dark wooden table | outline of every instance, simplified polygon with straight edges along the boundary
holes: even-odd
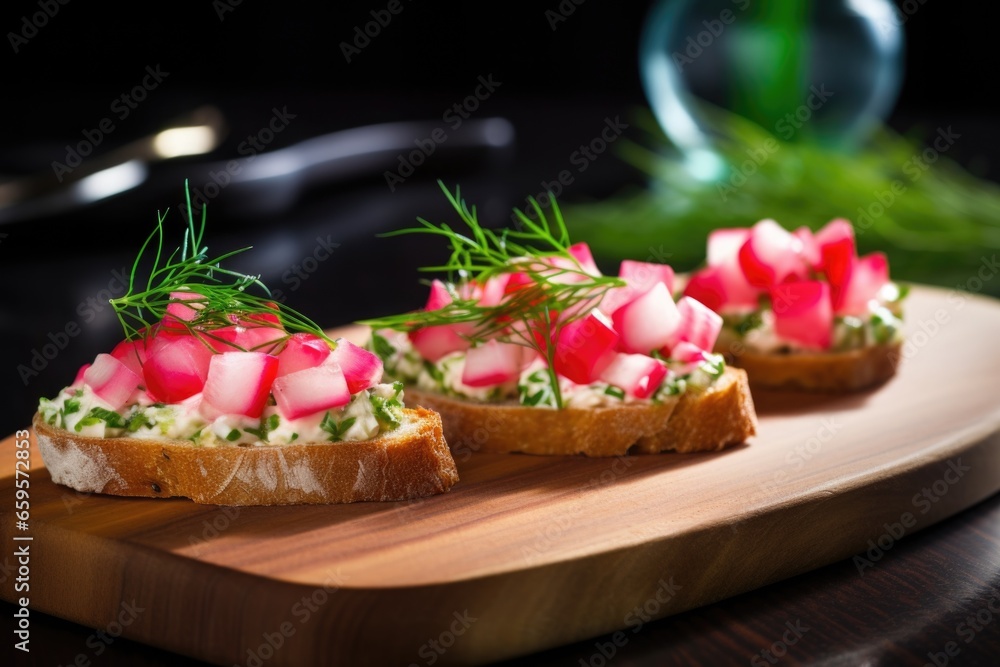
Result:
[[[637,627],[503,663],[507,667],[539,664],[576,666],[715,665],[749,664],[753,666],[807,664],[840,665],[979,665],[1000,665],[1000,494],[984,502],[927,530],[902,538],[869,567],[859,559],[841,562],[731,599]],[[30,656],[15,650],[15,664],[44,666],[71,665],[192,667],[206,664],[109,635],[33,611]],[[14,606],[3,602],[0,611],[10,625]],[[11,646],[11,632],[4,633]]]

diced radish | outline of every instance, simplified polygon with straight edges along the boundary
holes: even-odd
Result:
[[[170,301],[165,312],[180,320],[192,321],[197,317],[198,311],[203,309],[205,298],[203,295],[193,291],[174,291],[169,294]],[[184,303],[186,301],[202,302],[189,305]]]
[[[562,326],[559,331],[554,353],[554,370],[559,374],[579,384],[587,384],[594,381],[614,358],[619,340],[619,336],[615,331],[611,322],[601,311],[594,309],[587,315]]]
[[[717,270],[710,274],[712,283],[718,281],[725,299],[718,309],[713,303],[702,301],[718,312],[725,310],[741,310],[755,308],[758,303],[760,290],[751,285],[743,271],[740,262],[740,249],[750,237],[751,230],[744,228],[717,229],[709,234],[707,248],[707,267]],[[717,288],[707,283],[693,288],[713,291]],[[699,296],[706,296],[702,290]]]
[[[843,303],[847,286],[851,280],[851,273],[856,255],[855,239],[852,225],[845,219],[836,219],[829,223],[817,233],[816,240],[819,247],[821,259],[821,267],[830,286],[832,303],[834,310],[839,310]]]
[[[71,386],[75,387],[83,384],[84,380],[84,376],[86,372],[91,366],[91,364],[83,364],[78,370],[78,371]]]
[[[90,386],[94,393],[109,405],[111,409],[116,411],[123,407],[133,393],[141,383],[141,377],[135,373],[120,361],[109,354],[99,354],[91,366],[84,371],[83,380],[86,385]]]
[[[464,323],[426,327],[409,332],[410,341],[423,358],[433,362],[437,361],[446,355],[458,351],[463,351],[469,348],[471,344],[466,336],[472,333],[473,325]]]
[[[503,299],[509,279],[511,274],[498,274],[486,280],[479,293],[479,305],[486,307],[497,306]]]
[[[573,245],[567,249],[569,253],[577,262],[583,271],[593,276],[600,276],[601,274],[593,258],[591,250],[586,242],[581,242]]]
[[[302,370],[276,378],[272,385],[272,392],[275,398],[279,412],[287,419],[294,419],[345,405],[350,402],[351,396],[344,374],[337,364],[328,360],[319,366]]]
[[[290,373],[320,365],[330,355],[331,349],[329,344],[321,338],[312,334],[299,332],[291,335],[286,342],[284,347],[277,355],[279,362],[277,375],[282,376]]]
[[[613,316],[616,311],[626,304],[632,301],[638,296],[639,292],[629,284],[619,287],[613,287],[605,292],[598,305],[602,312]]]
[[[111,351],[111,355],[126,365],[128,368],[141,377],[143,372],[142,367],[145,362],[147,355],[147,346],[148,342],[144,337],[131,340],[123,340]]]
[[[800,255],[809,267],[816,269],[820,267],[822,259],[818,242],[812,232],[808,227],[802,226],[795,230],[793,234],[800,244],[798,251]]]
[[[243,351],[253,351],[269,353],[275,352],[278,345],[289,335],[281,328],[265,324],[251,324],[243,320],[242,324],[227,326],[202,332],[198,335],[216,352]]]
[[[148,355],[143,368],[143,375],[147,391],[158,401],[169,403],[176,403],[194,394],[202,391],[213,352],[196,336],[168,336],[156,336],[148,351]]]
[[[202,395],[201,410],[202,414],[211,419],[223,415],[234,414],[257,418],[262,414],[280,363],[277,357],[259,352],[243,352],[235,351],[213,355],[210,364]]]
[[[504,287],[504,295],[510,295],[530,285],[534,282],[526,272],[519,271],[507,274],[508,279]]]
[[[330,353],[329,362],[334,362],[340,367],[344,375],[350,393],[354,394],[374,386],[380,382],[383,374],[383,364],[381,359],[375,354],[344,339],[338,339],[336,348]]]
[[[739,263],[748,282],[754,287],[765,288],[784,282],[790,278],[801,279],[806,276],[806,266],[798,250],[802,245],[795,237],[773,220],[765,219],[754,225],[748,238],[739,251]]]
[[[675,279],[675,275],[671,266],[664,264],[653,263],[630,260],[623,260],[620,265],[618,276],[627,280],[630,286],[640,293],[648,291],[655,283],[660,282],[664,283],[668,292],[673,293]]]
[[[780,337],[809,348],[826,349],[830,347],[832,340],[833,311],[830,298],[830,287],[826,282],[816,281],[799,281],[773,286],[771,293],[775,333]]]
[[[658,282],[648,291],[616,311],[613,316],[614,326],[621,339],[621,347],[625,352],[647,354],[666,345],[681,322],[680,314],[666,287],[662,282]]]
[[[451,295],[442,281],[434,279],[431,284],[427,302],[424,310],[431,311],[440,309],[452,303],[453,299]]]
[[[680,321],[679,325],[670,337],[666,345],[672,350],[678,343],[687,342],[692,344],[703,350],[712,350],[722,327],[723,321],[721,316],[699,301],[689,296],[680,298],[676,306]]]
[[[693,274],[685,287],[684,295],[695,299],[718,313],[727,305],[727,291],[721,275],[721,267],[715,267],[709,266]]]
[[[248,327],[258,324],[262,324],[272,326],[276,325],[283,330],[280,319],[278,314],[279,308],[278,304],[274,302],[266,302],[266,306],[274,310],[274,314],[269,312],[261,313],[240,314],[236,313],[230,314],[230,319],[235,324],[241,324]]]
[[[670,352],[669,358],[676,362],[672,367],[677,374],[682,376],[693,372],[707,358],[708,354],[706,351],[694,344],[686,341],[682,341],[673,347]]]
[[[884,253],[873,253],[855,260],[851,273],[850,281],[845,290],[843,301],[839,309],[835,309],[836,314],[859,315],[866,315],[869,311],[869,302],[876,297],[884,285],[889,282],[889,272],[888,261]]]
[[[519,377],[522,367],[523,352],[527,349],[520,345],[493,340],[489,340],[483,344],[469,349],[467,353],[461,380],[463,384],[472,387],[487,387],[513,381]]]
[[[639,399],[649,398],[659,388],[667,374],[667,369],[663,363],[653,358],[643,354],[631,354],[619,353],[600,375],[599,379],[622,389],[629,395]]]

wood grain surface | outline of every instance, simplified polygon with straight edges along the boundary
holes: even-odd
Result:
[[[629,626],[636,607],[657,618],[731,596],[864,551],[869,542],[888,544],[973,504],[1000,489],[1000,357],[989,332],[1000,330],[1000,307],[993,301],[920,287],[908,303],[908,342],[898,377],[877,390],[846,397],[756,394],[761,434],[747,445],[716,454],[647,456],[605,460],[476,454],[476,442],[454,443],[461,480],[450,493],[416,502],[341,506],[225,509],[198,506],[185,501],[85,496],[50,483],[34,450],[31,493],[32,605],[42,611],[98,628],[107,626],[133,600],[145,610],[124,629],[125,636],[219,664],[248,664],[263,646],[269,664],[351,664],[363,656],[377,664],[481,662],[523,654]],[[13,442],[0,444],[3,538],[9,543],[13,532]],[[1,587],[4,599],[14,599],[11,580]]]

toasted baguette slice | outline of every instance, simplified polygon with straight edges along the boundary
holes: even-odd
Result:
[[[124,437],[108,438],[84,437],[46,424],[37,413],[33,422],[40,450],[53,481],[80,491],[129,496],[158,497],[184,496],[198,503],[236,506],[259,505],[316,504],[403,500],[446,492],[458,479],[456,467],[442,432],[440,415],[424,409],[405,409],[406,420],[400,428],[366,441],[242,447],[238,446],[198,447],[184,440],[162,441]]]
[[[627,404],[615,407],[550,409],[524,406],[512,401],[501,403],[483,403],[454,398],[408,386],[406,390],[407,401],[441,413],[446,438],[453,447],[466,446],[476,451],[493,452],[519,452],[544,455],[582,454],[595,457],[624,455],[630,451],[640,453],[713,451],[742,442],[756,433],[757,422],[746,376],[743,370],[728,368],[723,376],[706,390],[690,390],[679,397],[660,404]]]
[[[846,392],[860,390],[884,383],[895,374],[900,358],[901,342],[871,346],[844,352],[813,353],[793,352],[784,354],[743,351],[736,353],[726,351],[727,362],[746,370],[751,386],[756,389],[791,389],[823,392]]]

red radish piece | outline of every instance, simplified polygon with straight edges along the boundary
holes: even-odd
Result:
[[[351,401],[351,395],[344,375],[338,364],[328,361],[322,365],[275,378],[272,387],[272,392],[275,398],[279,412],[287,419],[295,419],[345,405]]]
[[[554,368],[555,372],[578,384],[588,384],[596,380],[599,375],[614,359],[619,338],[607,316],[595,308],[587,315],[562,326],[559,332],[554,353]]]
[[[846,286],[842,303],[835,311],[838,314],[865,316],[869,311],[869,302],[877,297],[880,291],[889,280],[889,272],[888,261],[884,253],[873,253],[855,260],[851,272],[850,283]]]
[[[232,351],[252,351],[270,353],[274,352],[281,341],[285,339],[288,335],[284,329],[262,324],[254,324],[249,326],[245,323],[200,332],[199,337],[216,352],[222,353]]]
[[[681,322],[680,314],[666,287],[662,282],[658,282],[648,291],[616,311],[613,316],[614,326],[621,339],[621,347],[625,352],[647,354],[666,345]]]
[[[832,341],[833,311],[830,298],[830,284],[819,281],[800,281],[773,286],[771,293],[775,333],[781,338],[797,343],[808,348],[828,349]]]
[[[499,274],[486,280],[479,293],[479,305],[486,307],[496,306],[502,301],[505,295],[510,276],[509,274]]]
[[[383,365],[381,359],[375,354],[344,339],[338,339],[336,348],[330,353],[329,361],[337,364],[343,372],[350,393],[354,394],[374,386],[380,382],[383,374]]]
[[[664,264],[627,260],[623,260],[620,265],[618,276],[627,280],[630,286],[636,289],[637,293],[643,293],[649,290],[658,282],[662,282],[666,287],[668,292],[673,293],[675,280],[675,274],[671,266]]]
[[[235,351],[213,355],[211,360],[202,395],[200,410],[203,415],[211,419],[230,414],[259,418],[265,406],[278,369],[279,362],[277,357],[259,352],[244,352]]]
[[[707,359],[708,353],[696,345],[686,341],[682,341],[673,347],[670,353],[669,358],[681,364],[680,366],[674,365],[673,370],[678,375],[683,376],[695,371],[700,364]]]
[[[495,340],[490,340],[467,351],[461,382],[470,387],[489,387],[517,380],[522,369],[523,355],[526,348],[517,344],[505,343]]]
[[[688,342],[703,350],[712,350],[722,328],[723,320],[721,316],[699,301],[686,295],[679,300],[676,307],[680,318],[680,324],[673,333],[667,344],[671,350],[679,343]]]
[[[184,323],[193,321],[198,316],[198,311],[204,308],[204,303],[196,303],[189,305],[182,302],[204,300],[205,296],[193,291],[175,291],[170,293],[169,298],[171,302],[167,305],[164,316],[161,321],[160,328],[179,333],[188,331]]]
[[[409,338],[414,347],[424,359],[434,362],[451,353],[468,349],[472,344],[464,336],[472,333],[473,328],[471,324],[454,324],[452,325],[441,325],[422,328],[409,332]]]
[[[721,312],[728,302],[727,293],[724,281],[721,275],[721,267],[706,267],[692,275],[685,288],[684,295],[695,299],[716,312]]]
[[[83,364],[78,370],[73,382],[70,386],[72,387],[76,387],[84,383],[84,376],[86,372],[91,366],[91,364]]]
[[[83,382],[90,387],[96,395],[109,405],[112,410],[117,411],[123,407],[141,383],[142,378],[120,361],[109,354],[98,354],[92,365],[83,372]]]
[[[600,276],[601,274],[593,258],[593,256],[588,244],[584,242],[580,242],[573,245],[568,248],[568,252],[576,261],[584,272],[593,276]]]
[[[789,279],[803,279],[806,275],[806,267],[798,250],[802,244],[790,233],[773,220],[767,219],[758,222],[751,228],[749,237],[739,250],[739,263],[748,282],[754,287],[765,288],[784,282]]]
[[[431,282],[429,295],[424,309],[428,311],[438,310],[452,303],[453,299],[451,295],[442,281],[436,279]]]
[[[800,255],[810,268],[816,269],[820,268],[822,259],[819,245],[811,230],[807,227],[803,226],[795,230],[793,234],[800,244],[798,251]]]
[[[194,394],[202,391],[213,352],[198,338],[193,336],[157,336],[149,348],[147,358],[143,368],[143,375],[148,393],[157,401],[169,403],[176,403]]]
[[[111,355],[126,365],[128,368],[141,377],[143,372],[142,367],[145,362],[147,355],[147,340],[144,338],[138,338],[133,340],[123,340],[111,351]]]
[[[623,390],[629,395],[639,399],[646,399],[653,395],[662,383],[667,373],[667,369],[663,363],[646,355],[619,353],[600,375],[598,379]]]
[[[707,246],[707,266],[715,271],[712,275],[712,281],[718,281],[723,289],[724,303],[718,308],[707,301],[702,301],[718,312],[724,309],[735,309],[739,310],[756,308],[759,298],[760,290],[749,283],[740,264],[740,249],[750,237],[751,230],[744,228],[714,230],[709,234]],[[700,295],[705,296],[704,291]]]
[[[317,366],[324,362],[331,353],[330,345],[323,339],[312,334],[300,332],[290,335],[284,347],[277,356],[279,362],[277,376],[281,376],[304,369]]]
[[[821,267],[830,285],[832,304],[835,311],[841,308],[845,295],[845,291],[851,280],[851,274],[856,256],[855,238],[852,226],[846,219],[835,219],[822,228],[816,235],[816,241],[819,247],[821,258]]]

